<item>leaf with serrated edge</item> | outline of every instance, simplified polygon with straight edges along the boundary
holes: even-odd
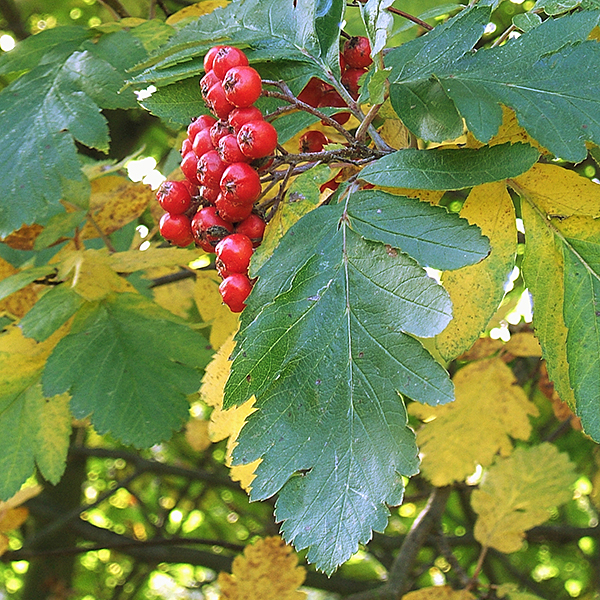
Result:
[[[403,497],[401,476],[417,472],[417,452],[413,432],[407,427],[406,412],[398,391],[432,405],[452,400],[452,385],[443,369],[409,333],[422,336],[436,335],[450,320],[450,306],[445,293],[411,258],[382,244],[366,241],[349,227],[346,204],[322,206],[302,218],[287,233],[269,261],[261,269],[259,279],[244,311],[231,375],[225,389],[224,407],[239,404],[255,393],[258,410],[250,416],[233,454],[235,464],[246,463],[262,458],[252,485],[251,499],[263,499],[280,491],[275,513],[286,539],[300,548],[310,547],[307,558],[329,574],[357,550],[358,543],[370,540],[372,529],[381,530],[387,522],[387,504],[396,505]],[[311,253],[293,245],[295,239],[312,239]],[[276,294],[271,291],[269,304],[262,302],[272,278]],[[287,262],[294,264],[291,274],[281,275]],[[300,470],[310,471],[302,476],[293,476]]]
[[[207,362],[210,355],[205,339],[172,314],[138,294],[122,293],[106,297],[101,303],[89,303],[79,311],[72,325],[70,334],[61,340],[48,359],[42,379],[45,395],[55,395],[68,391],[72,394],[71,408],[76,419],[91,416],[92,425],[102,434],[110,431],[116,438],[139,447],[148,447],[169,437],[173,430],[179,429],[189,415],[187,395],[196,391],[200,382],[200,371]]]
[[[504,284],[513,267],[517,249],[517,234],[513,203],[504,183],[498,182],[475,187],[469,195],[461,211],[461,216],[480,227],[483,234],[489,238],[492,250],[489,256],[479,263],[456,271],[446,272],[442,275],[443,284],[449,293],[453,303],[453,319],[447,328],[436,337],[436,346],[445,359],[454,358],[469,349],[484,330],[500,304],[504,295]]]
[[[585,432],[596,441],[600,441],[600,413],[598,400],[600,396],[600,247],[600,224],[597,220],[581,217],[574,217],[561,224],[557,224],[564,261],[564,289],[566,301],[563,308],[565,323],[568,330],[567,339],[567,357],[569,365],[569,376],[576,400],[577,414],[580,418]]]
[[[600,217],[600,186],[589,179],[581,176],[574,171],[553,164],[536,164],[527,172],[515,178],[511,183],[519,192],[535,199],[536,206],[549,216],[583,216]]]
[[[348,212],[352,229],[367,239],[383,242],[406,253],[415,259],[422,265],[442,270],[447,269],[456,269],[479,262],[489,254],[489,243],[476,226],[470,226],[467,220],[440,207],[403,196],[398,196],[375,190],[360,191],[353,195],[349,203]]]
[[[558,247],[543,215],[529,201],[522,201],[522,216],[526,233],[526,250],[522,266],[524,281],[531,294],[534,308],[533,325],[547,365],[548,373],[560,398],[575,410],[576,403],[575,398],[569,379],[569,368],[566,349],[567,343],[567,329],[564,322],[563,311],[565,301],[563,276],[564,270],[564,261],[562,253]]]
[[[451,149],[429,150],[406,149],[397,151],[371,163],[361,171],[360,178],[372,184],[388,187],[404,187],[431,190],[440,190],[461,189],[486,183],[502,180],[519,175],[530,169],[539,157],[539,152],[530,146],[523,144],[504,144],[491,147],[487,146],[480,149]]]
[[[505,553],[515,552],[521,549],[526,530],[543,523],[550,517],[550,509],[566,502],[572,498],[572,487],[577,478],[573,465],[566,454],[560,453],[556,447],[548,443],[544,443],[528,448],[517,448],[510,457],[499,460],[485,475],[478,489],[473,491],[471,502],[473,509],[478,515],[474,530],[474,537],[485,547],[491,547]]]
[[[371,54],[374,56],[379,53],[386,45],[388,36],[391,32],[394,21],[393,16],[387,9],[393,4],[393,0],[369,0],[364,4],[360,4],[361,16],[370,40],[371,50]]]
[[[470,363],[458,371],[453,379],[456,399],[453,403],[439,407],[430,407],[415,403],[409,405],[408,412],[426,422],[417,432],[417,440],[422,456],[421,472],[436,486],[445,486],[457,481],[462,481],[473,473],[478,465],[485,467],[491,465],[497,453],[507,457],[514,447],[510,438],[527,440],[531,433],[530,415],[537,416],[538,410],[528,399],[523,389],[519,387],[511,369],[498,357]]]

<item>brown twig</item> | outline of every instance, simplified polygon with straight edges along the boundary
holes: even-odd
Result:
[[[402,17],[415,23],[428,31],[433,30],[433,26],[430,25],[424,21],[417,17],[394,7],[388,7],[387,10],[392,13]]]
[[[121,4],[120,0],[100,0],[101,3],[106,6],[116,19],[132,17],[131,16],[127,9]]]

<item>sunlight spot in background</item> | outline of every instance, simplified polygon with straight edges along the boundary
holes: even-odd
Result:
[[[425,267],[425,270],[428,276],[433,279],[439,284],[441,283],[441,279],[442,271],[428,267]]]
[[[465,483],[467,483],[467,485],[476,485],[480,482],[483,475],[483,470],[482,465],[478,464],[475,469],[474,473],[465,479]]]
[[[579,596],[583,588],[582,582],[572,579],[570,579],[565,582],[564,587],[571,597],[575,597]]]
[[[431,567],[429,570],[429,574],[431,578],[432,584],[435,586],[442,586],[446,584],[446,579],[443,573],[436,567]]]
[[[150,97],[157,89],[154,85],[150,85],[149,87],[139,91],[134,91],[135,94],[138,100],[138,101],[142,101]]]
[[[508,329],[508,322],[503,321],[500,326],[495,328],[491,329],[489,336],[493,339],[500,339],[505,342],[508,342],[510,339],[510,333]]]
[[[486,25],[484,30],[484,34],[490,34],[496,31],[497,27],[497,25],[491,22]]]
[[[206,267],[211,264],[211,259],[209,255],[204,255],[187,264],[192,269],[200,269]]]
[[[14,38],[8,34],[3,34],[0,38],[0,49],[5,52],[8,52],[14,49],[16,42]]]
[[[151,157],[145,157],[140,159],[130,161],[125,165],[129,178],[135,182],[141,182],[147,185],[150,185],[152,189],[157,189],[164,180],[167,178],[156,169],[157,162],[155,158]]]
[[[520,269],[515,266],[512,270],[507,279],[504,285],[504,292],[506,293],[510,291],[514,288],[514,283],[518,278],[520,274]]]
[[[518,5],[522,4],[525,0],[510,0],[513,4],[517,4]]]
[[[506,316],[508,323],[512,325],[517,325],[522,320],[527,323],[531,323],[533,317],[532,310],[533,308],[531,295],[528,289],[525,289],[513,311]]]

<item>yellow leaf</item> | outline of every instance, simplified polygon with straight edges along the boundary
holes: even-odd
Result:
[[[155,193],[148,185],[133,182],[127,178],[114,175],[110,175],[93,180],[91,184],[90,212],[94,222],[105,235],[109,235],[141,215],[149,203],[155,199]],[[98,229],[89,221],[81,230],[81,239],[89,239],[99,237]]]
[[[572,496],[572,487],[577,478],[573,465],[566,454],[560,453],[554,445],[546,443],[528,448],[517,448],[509,458],[499,460],[484,476],[479,488],[473,492],[471,502],[473,508],[478,515],[474,530],[474,537],[485,547],[492,547],[504,553],[517,552],[521,547],[526,531],[545,522],[549,518],[551,509],[568,501]]]
[[[18,230],[12,233],[1,241],[13,249],[26,250],[33,250],[34,244],[37,237],[43,229],[42,225],[35,224],[29,225],[24,225]]]
[[[535,147],[544,154],[548,154],[548,151],[541,146],[537,141],[530,137],[524,129],[519,125],[518,120],[514,111],[502,105],[503,121],[497,133],[487,144],[491,146],[509,142],[512,143],[525,143]],[[475,138],[471,132],[467,132],[467,147],[474,148],[479,148],[484,145]]]
[[[454,378],[455,392],[455,402],[436,407],[414,403],[409,404],[409,413],[427,422],[417,431],[417,442],[423,456],[421,467],[423,473],[435,486],[444,486],[456,481],[462,481],[474,472],[478,464],[485,467],[492,463],[496,454],[509,455],[512,450],[511,438],[527,440],[532,430],[528,415],[538,415],[537,407],[529,401],[523,389],[516,384],[516,380],[510,368],[498,358],[490,358],[468,364],[457,372]]]
[[[297,557],[290,547],[286,545],[280,537],[268,537],[259,540],[255,543],[246,547],[243,554],[236,557],[233,562],[231,575],[226,573],[220,573],[217,580],[221,590],[220,600],[305,600],[306,594],[298,590],[305,578],[305,568],[297,566],[298,561]]]
[[[106,250],[95,250],[76,251],[67,256],[61,265],[59,272],[59,279],[67,279],[68,275],[72,273],[72,279],[71,284],[74,290],[87,301],[91,302],[100,300],[113,292],[135,292],[135,288],[123,278],[119,276],[111,266],[111,259]]]
[[[536,206],[544,213],[551,216],[590,216],[595,218],[600,216],[600,186],[589,179],[581,176],[575,172],[556,165],[538,163],[525,173],[514,179],[509,184],[523,197]]]
[[[504,351],[516,357],[541,357],[541,348],[539,343],[533,332],[527,331],[515,333],[504,346]]]
[[[542,600],[540,597],[526,592],[521,592],[516,584],[510,583],[498,585],[495,591],[496,591],[496,595],[500,598],[505,598],[508,600]]]
[[[444,191],[426,190],[422,190],[406,188],[387,188],[383,187],[384,190],[392,194],[405,196],[413,198],[417,198],[422,201],[427,202],[433,205],[438,205],[444,195]]]
[[[35,284],[30,284],[0,301],[0,312],[5,312],[20,318],[24,316],[33,306],[37,300],[37,295],[36,290],[40,287]],[[0,281],[19,272],[16,268],[2,258],[0,258]]]
[[[209,423],[205,419],[193,418],[187,422],[185,429],[185,436],[186,440],[192,449],[198,452],[201,452],[207,449],[212,443],[208,433]]]
[[[163,285],[152,287],[153,298],[156,303],[167,310],[185,319],[189,318],[191,310],[194,304],[194,294],[195,284],[193,278],[188,278]],[[179,268],[162,267],[147,270],[145,274],[147,278],[152,279],[170,275],[174,273],[179,272]]]
[[[211,325],[211,330],[209,338],[212,347],[216,350],[220,348],[223,344],[239,327],[239,318],[237,314],[231,312],[227,306],[223,304],[218,288],[220,281],[221,281],[216,271],[198,271],[193,293],[193,297],[199,312],[204,322]]]
[[[29,512],[27,508],[23,506],[9,509],[0,512],[0,532],[9,532],[19,527],[24,523],[28,516]]]
[[[40,422],[36,437],[37,446],[36,453],[36,462],[44,478],[54,485],[58,483],[63,474],[66,464],[71,431],[71,414],[69,406],[70,397],[67,393],[48,398],[43,398],[40,386],[39,390]]]
[[[517,248],[517,233],[513,203],[504,183],[497,182],[474,187],[464,204],[460,214],[471,223],[479,226],[483,234],[489,238],[492,250],[489,256],[479,263],[453,271],[443,272],[442,281],[451,298],[453,306],[453,319],[445,330],[436,337],[436,345],[443,358],[448,359],[454,358],[470,348],[484,330],[500,304],[504,295],[504,284],[514,265],[514,260]]]
[[[385,119],[383,126],[378,130],[383,140],[394,149],[399,149],[408,147],[410,139],[409,131],[399,119]]]
[[[210,13],[216,8],[222,8],[228,5],[227,0],[204,0],[204,1],[185,7],[168,17],[166,21],[167,25],[173,25],[185,19],[191,19]]]
[[[177,266],[184,266],[197,259],[203,253],[199,250],[190,250],[172,247],[170,248],[161,248],[155,247],[142,251],[136,250],[114,253],[110,255],[109,262],[110,266],[116,271],[130,273],[151,268]]]
[[[475,597],[468,590],[454,590],[448,586],[435,586],[410,592],[402,596],[402,600],[475,600]]]
[[[576,404],[573,390],[569,380],[569,368],[566,351],[567,329],[563,318],[564,295],[564,284],[563,277],[564,261],[562,253],[556,246],[553,233],[550,231],[544,218],[529,202],[525,201],[522,204],[522,216],[526,231],[526,251],[522,265],[524,277],[528,288],[535,300],[535,308],[533,318],[533,325],[547,364],[548,373],[561,399],[574,409]]]
[[[0,534],[0,556],[2,556],[9,548],[9,538],[4,534]]]
[[[480,337],[469,350],[458,357],[459,361],[471,361],[478,360],[489,357],[500,352],[504,346],[503,342],[501,340],[497,340],[487,337]]]
[[[202,399],[210,406],[214,407],[209,424],[209,437],[214,443],[228,437],[225,461],[227,466],[231,466],[231,457],[238,436],[248,416],[255,411],[254,404],[254,397],[243,404],[225,411],[222,408],[224,389],[230,370],[231,363],[229,357],[233,351],[235,344],[232,333],[215,354],[205,371],[200,392]],[[254,471],[260,463],[260,459],[246,465],[238,465],[230,468],[230,476],[235,481],[239,481],[242,488],[248,491],[254,476]]]

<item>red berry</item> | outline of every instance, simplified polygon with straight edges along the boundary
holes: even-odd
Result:
[[[214,252],[214,248],[221,239],[233,232],[233,225],[219,216],[214,205],[200,209],[191,220],[191,230],[194,239],[199,246],[207,252]]]
[[[253,247],[258,247],[260,244],[263,238],[266,225],[264,220],[256,214],[253,213],[235,226],[235,232],[243,234],[252,240]]]
[[[237,313],[242,312],[246,306],[245,301],[249,295],[252,289],[252,284],[248,277],[244,274],[238,273],[234,273],[223,280],[219,286],[219,291],[225,304],[228,305],[231,311]]]
[[[219,120],[211,127],[210,132],[211,139],[215,149],[218,147],[220,139],[228,135],[234,133],[231,127],[227,121]]]
[[[218,77],[213,73],[215,72],[211,70],[206,73],[199,81],[199,85],[202,97],[206,100],[206,96],[213,85],[220,81]]]
[[[198,191],[198,195],[201,199],[210,204],[214,204],[217,198],[220,193],[219,187],[213,187],[201,186]]]
[[[301,136],[299,140],[299,148],[301,153],[321,152],[324,146],[329,143],[328,139],[321,131],[311,130]]]
[[[356,100],[360,93],[360,87],[359,80],[362,75],[367,72],[367,69],[363,69],[349,68],[342,74],[341,81],[344,86],[349,92],[352,97]]]
[[[180,247],[186,247],[194,241],[191,229],[190,219],[186,216],[182,214],[173,214],[166,212],[161,218],[159,222],[159,229],[162,236],[168,241]]]
[[[214,61],[216,55],[223,46],[215,46],[211,47],[205,55],[203,60],[203,64],[205,72],[207,73],[213,69],[213,65]]]
[[[220,187],[222,195],[229,201],[236,204],[240,204],[250,206],[257,200],[260,195],[262,188],[259,175],[251,166],[246,163],[235,163],[228,166],[225,170],[220,181]],[[250,214],[250,212],[243,217],[244,218]]]
[[[347,106],[347,104],[336,90],[332,90],[324,94],[319,104],[319,107],[343,107]],[[342,125],[347,122],[350,117],[350,112],[342,112],[336,114],[331,117],[332,118]]]
[[[208,90],[205,97],[205,101],[212,113],[220,119],[226,119],[230,112],[234,109],[233,105],[229,103],[225,95],[221,82],[219,81]]]
[[[182,143],[181,149],[180,152],[183,157],[184,155],[193,150],[192,143],[188,138],[185,138]]]
[[[199,131],[194,140],[192,145],[192,149],[197,156],[199,157],[208,152],[215,149],[211,139],[211,129],[204,129]]]
[[[361,36],[357,36],[351,38],[345,42],[343,49],[343,55],[348,67],[353,68],[365,68],[372,64],[372,60],[370,55],[371,49],[368,38]]]
[[[187,129],[188,139],[192,142],[194,141],[195,137],[199,131],[209,128],[215,123],[216,119],[210,115],[200,115],[191,122]]]
[[[201,185],[209,187],[218,187],[227,165],[221,159],[216,150],[212,150],[199,157],[197,164],[197,174],[199,182]]]
[[[200,185],[197,175],[198,162],[198,158],[193,151],[189,151],[184,156],[180,165],[181,170],[185,176],[189,181],[195,185]]]
[[[277,132],[271,124],[263,120],[258,121],[252,121],[247,123],[241,127],[237,135],[238,143],[243,153],[251,159],[261,158],[272,154],[277,146]]]
[[[217,77],[222,80],[231,68],[239,66],[248,66],[248,60],[244,52],[237,48],[228,46],[224,46],[219,49],[215,55],[212,68]]]
[[[262,83],[260,75],[255,69],[249,66],[238,66],[230,69],[226,74],[223,80],[223,87],[227,100],[235,106],[241,108],[251,106],[260,97],[262,90]]]
[[[185,183],[181,181],[170,181],[166,180],[161,184],[157,191],[157,199],[162,208],[169,213],[174,214],[181,214],[187,211],[191,203],[191,195]]]
[[[199,195],[199,191],[198,186],[186,179],[185,178],[182,182],[186,187],[186,188],[189,192],[192,199]]]
[[[243,234],[235,233],[224,238],[216,245],[215,250],[217,259],[216,264],[217,269],[223,278],[228,276],[233,273],[247,273],[253,251],[253,244],[249,237]]]
[[[220,139],[217,151],[223,162],[230,164],[238,162],[247,162],[251,160],[242,153],[235,135],[231,134],[225,136]]]
[[[303,89],[298,96],[298,99],[308,105],[313,107],[317,107],[324,93],[325,93],[333,87],[318,79],[313,77]]]
[[[238,133],[240,128],[245,124],[251,121],[258,121],[263,119],[263,116],[260,110],[254,106],[250,106],[243,108],[236,108],[228,115],[228,121],[234,132],[236,135]]]
[[[218,213],[223,219],[232,223],[240,222],[247,218],[252,213],[252,204],[237,204],[228,199],[221,193],[217,198],[215,202],[215,207]]]

